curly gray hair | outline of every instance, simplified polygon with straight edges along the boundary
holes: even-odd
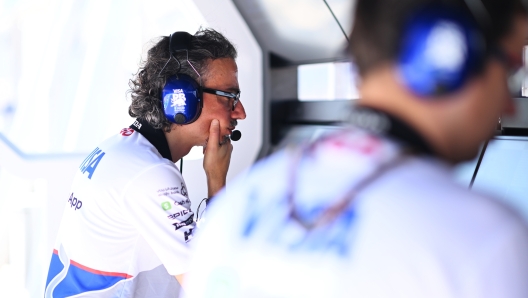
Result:
[[[187,53],[183,51],[178,52],[175,58],[181,62],[181,69],[176,59],[170,59],[169,46],[169,36],[162,36],[159,40],[148,52],[146,61],[143,61],[138,71],[129,82],[131,97],[132,101],[129,107],[129,115],[133,117],[140,118],[146,121],[156,129],[162,129],[165,131],[170,131],[171,122],[169,122],[165,116],[161,100],[161,93],[168,78],[178,73],[186,74],[199,81],[198,75],[187,62]],[[229,58],[236,59],[237,52],[233,44],[220,33],[212,29],[199,29],[195,34],[190,43],[188,51],[188,59],[200,74],[203,81],[207,79],[208,73],[207,67],[210,61],[221,58]],[[163,69],[162,73],[159,72]]]

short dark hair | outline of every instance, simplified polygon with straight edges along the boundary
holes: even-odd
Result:
[[[470,11],[464,0],[357,0],[352,30],[348,49],[361,75],[365,75],[370,70],[384,63],[395,61],[399,53],[404,25],[409,17],[409,12],[415,11],[428,4],[439,3],[463,10],[470,14]],[[486,8],[489,19],[487,28],[482,28],[488,45],[494,45],[511,30],[515,14],[526,14],[526,10],[520,0],[473,0],[482,2]]]
[[[170,131],[171,122],[166,119],[162,106],[161,99],[161,92],[168,78],[178,73],[189,75],[199,83],[199,77],[187,61],[187,54],[184,50],[176,53],[176,59],[170,59],[169,46],[169,36],[162,36],[148,52],[147,59],[143,61],[138,71],[129,82],[131,98],[131,103],[129,107],[129,115],[133,117],[140,118],[146,121],[155,128]],[[191,40],[188,52],[188,58],[196,70],[200,75],[203,83],[207,80],[208,74],[208,65],[213,60],[221,58],[227,58],[236,59],[237,51],[231,42],[220,33],[211,28],[198,30]],[[179,64],[177,60],[181,61],[181,70]]]

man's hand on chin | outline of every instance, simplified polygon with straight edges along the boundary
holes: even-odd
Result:
[[[229,167],[231,155],[233,148],[229,138],[220,135],[220,125],[218,120],[214,119],[210,126],[209,137],[204,148],[204,157],[203,166],[207,177],[208,189],[208,196],[209,198],[216,194],[219,190],[225,186],[227,172]]]

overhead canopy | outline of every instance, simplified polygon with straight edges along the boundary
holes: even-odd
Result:
[[[344,51],[347,41],[337,22],[323,0],[232,0],[235,4],[247,22],[263,48],[293,64],[300,64],[341,60],[346,58]],[[326,0],[347,34],[351,32],[353,1],[347,0]]]

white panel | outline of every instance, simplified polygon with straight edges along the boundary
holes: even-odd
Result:
[[[327,63],[300,65],[298,68],[298,97],[299,101],[329,100],[356,99],[360,97],[357,85],[359,78],[353,64],[349,62],[339,62],[335,63]]]
[[[17,295],[21,295],[21,287],[27,287],[31,298],[43,295],[44,284],[54,243],[62,216],[63,209],[68,196],[75,172],[85,156],[80,154],[58,155],[25,155],[15,149],[12,144],[0,133],[0,218],[10,218],[8,222],[0,220],[0,244],[6,239],[2,237],[2,229],[12,230],[11,219],[29,223],[21,237],[25,237],[27,244],[10,237],[7,238],[12,250],[3,253],[1,248],[0,253],[9,255],[8,265],[4,268],[0,259],[0,271],[5,270],[5,274],[11,275],[22,268],[16,264],[22,261],[11,258],[16,257],[16,251],[26,249],[25,259],[27,271],[26,281],[16,280],[15,276],[10,276],[11,287],[16,290]],[[33,183],[33,191],[37,196],[27,198],[28,190],[13,184],[17,180],[25,181],[29,184]],[[0,297],[5,294],[0,281]],[[8,296],[12,297],[24,297],[22,296]]]
[[[347,43],[346,39],[338,24],[325,4],[322,0],[234,0],[242,10],[255,31],[258,38],[265,48],[276,54],[296,63],[301,63],[334,59],[338,57],[344,57],[343,51]],[[349,34],[352,26],[352,12],[355,1],[345,0],[326,0],[347,34]]]

